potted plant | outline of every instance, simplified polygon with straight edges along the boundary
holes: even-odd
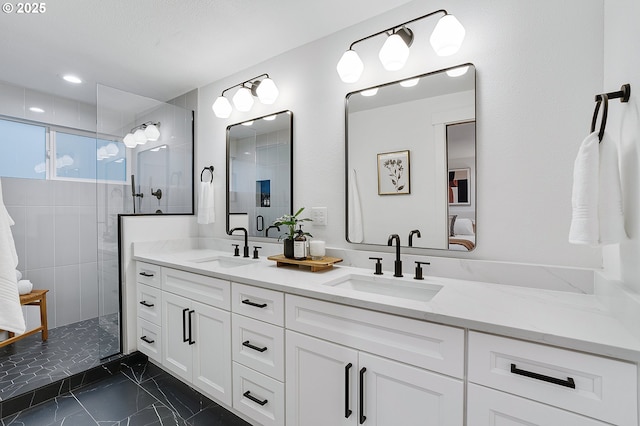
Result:
[[[279,236],[279,240],[283,238],[284,244],[284,256],[288,258],[293,258],[293,242],[295,237],[298,233],[296,229],[301,222],[312,221],[310,218],[300,218],[299,216],[303,211],[305,207],[301,207],[295,214],[291,215],[286,214],[278,218],[273,222],[273,226],[279,227],[284,226],[288,228],[287,233]],[[303,232],[303,235],[313,237],[309,232]]]

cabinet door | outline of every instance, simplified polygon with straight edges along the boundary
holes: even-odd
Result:
[[[163,292],[162,297],[163,314],[162,317],[162,345],[163,365],[172,372],[188,381],[192,381],[192,349],[188,339],[189,335],[188,318],[192,302],[187,299],[167,292]]]
[[[193,377],[192,381],[195,386],[206,394],[230,406],[232,402],[231,385],[232,381],[231,366],[231,324],[230,313],[219,309],[193,301],[192,318],[193,347]]]
[[[287,381],[286,388],[286,426],[334,426],[357,425],[357,379],[358,365],[357,351],[290,331],[286,331],[286,355],[287,359],[286,374]]]
[[[363,389],[364,405],[358,403],[362,410],[358,415],[359,420],[370,426],[461,426],[463,422],[463,381],[369,354],[359,352],[359,384]]]

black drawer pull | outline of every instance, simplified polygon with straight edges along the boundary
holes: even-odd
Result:
[[[187,338],[186,319],[186,315],[189,310],[188,308],[184,308],[182,312],[182,318],[183,326],[182,324],[183,332],[183,342],[188,342],[189,340],[188,336]]]
[[[511,373],[528,377],[547,382],[562,386],[568,387],[574,389],[576,388],[576,386],[573,378],[569,377],[565,380],[552,377],[533,372],[528,371],[516,368],[516,365],[512,363],[510,368]]]
[[[140,304],[146,307],[154,307],[155,305],[149,303],[144,300],[139,302]]]
[[[246,391],[243,395],[243,396],[260,405],[263,406],[268,403],[268,399],[260,400],[256,398],[250,394],[250,391]]]
[[[352,363],[348,363],[345,367],[345,418],[349,418],[352,413],[352,411],[349,406],[350,386],[350,370],[352,367]]]
[[[188,341],[189,345],[192,345],[196,343],[192,338],[192,314],[196,312],[194,310],[190,310],[188,314],[188,320],[189,334]]]
[[[145,272],[143,271],[144,272],[140,272],[139,275],[146,277],[154,277],[154,274]]]
[[[252,345],[248,339],[247,341],[243,342],[242,345],[249,348],[259,352],[264,352],[269,348],[265,347],[262,347],[262,348]]]
[[[247,299],[243,299],[241,303],[256,307],[260,308],[264,308],[268,306],[266,303],[260,304],[253,302]]]
[[[366,420],[366,416],[364,414],[364,375],[367,369],[363,367],[360,371],[359,374],[359,387],[360,385],[359,394],[359,409],[360,413],[359,418],[359,424],[363,424]]]
[[[149,340],[146,335],[144,337],[143,335],[140,339],[145,342],[149,344],[152,344],[156,341],[152,340]]]

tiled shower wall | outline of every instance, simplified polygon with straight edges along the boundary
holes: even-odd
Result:
[[[125,188],[120,185],[97,185],[93,183],[65,181],[6,178],[2,179],[4,203],[16,223],[12,229],[19,260],[18,268],[23,274],[23,279],[30,279],[36,289],[48,289],[47,305],[49,327],[53,328],[110,313],[118,312],[118,297],[99,297],[100,293],[118,291],[109,283],[117,280],[117,229],[112,229],[116,220],[98,222],[97,199],[103,194],[107,196],[110,192],[123,193]],[[39,324],[38,307],[27,307],[27,326],[32,327]],[[99,284],[98,260],[106,262]],[[98,233],[100,229],[100,244],[98,244]]]

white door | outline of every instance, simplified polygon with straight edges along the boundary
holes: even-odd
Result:
[[[230,313],[198,302],[193,302],[193,317],[192,321],[193,335],[192,341],[193,353],[193,384],[206,394],[230,406],[232,402],[231,385],[232,381],[231,366],[231,326]]]
[[[162,341],[163,365],[172,372],[188,381],[192,381],[192,345],[189,344],[189,314],[192,310],[190,300],[167,292],[163,292],[162,297],[163,310],[162,321]],[[191,314],[191,320],[193,323],[193,314]]]
[[[286,405],[287,409],[286,418],[286,426],[334,426],[357,425],[357,396],[358,358],[355,350],[303,335],[287,330],[286,335]]]
[[[362,412],[358,414],[361,423],[370,426],[462,426],[464,417],[463,381],[369,354],[359,352],[359,385],[364,387]]]

